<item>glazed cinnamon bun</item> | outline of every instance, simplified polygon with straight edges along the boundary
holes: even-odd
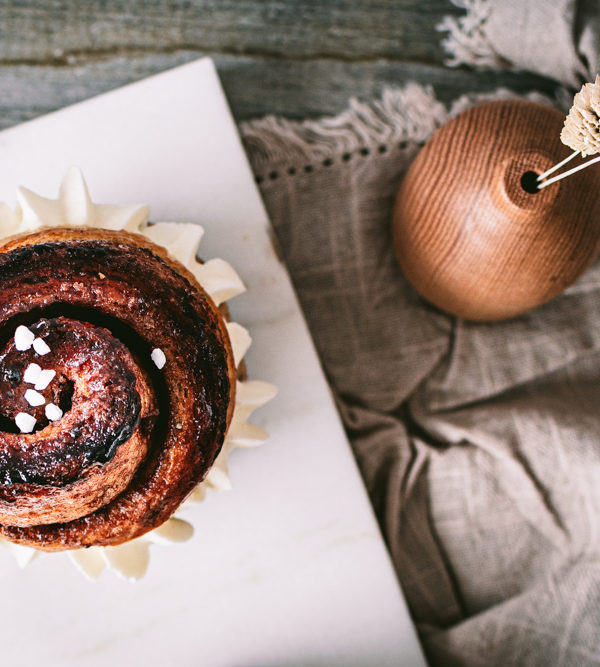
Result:
[[[70,174],[71,217],[59,216],[53,208],[37,212],[38,223],[32,226],[23,212],[16,233],[0,242],[0,535],[7,541],[47,552],[122,545],[164,525],[190,494],[198,494],[199,484],[222,479],[227,463],[214,464],[223,448],[259,442],[264,433],[244,420],[251,410],[241,409],[235,418],[236,392],[252,409],[272,398],[273,388],[265,383],[241,383],[239,358],[248,343],[246,331],[227,322],[221,301],[242,290],[221,265],[198,265],[194,259],[195,243],[185,244],[182,235],[171,236],[171,253],[159,244],[167,232],[164,225],[147,226],[146,212],[133,209],[112,229],[73,225],[73,211],[90,210],[91,201],[79,172]],[[173,257],[172,245],[186,249],[188,267]],[[225,442],[233,418],[232,434]]]
[[[29,234],[0,245],[0,330],[7,339],[0,354],[0,414],[6,430],[0,432],[0,533],[13,541],[50,551],[96,545],[115,545],[134,538],[163,523],[207,474],[223,444],[235,400],[235,368],[226,325],[218,309],[191,274],[161,248],[141,237],[127,232],[57,228]],[[26,371],[37,366],[54,374],[47,387],[25,382]],[[29,414],[36,422],[30,433],[9,431],[18,414]],[[19,351],[18,332],[30,332],[31,346]],[[62,413],[58,420],[49,419],[46,406],[53,405]],[[36,341],[43,341],[45,354],[40,354]]]

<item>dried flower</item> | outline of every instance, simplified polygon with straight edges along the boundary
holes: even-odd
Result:
[[[600,75],[597,75],[594,83],[584,84],[580,92],[575,95],[573,105],[568,114],[561,133],[561,141],[575,151],[566,158],[537,177],[538,190],[548,186],[593,164],[600,162],[600,157],[586,161],[571,169],[549,179],[547,177],[578,156],[586,157],[600,152]]]
[[[597,75],[594,83],[588,83],[583,86],[580,92],[575,95],[573,105],[565,121],[560,140],[575,151],[580,152],[584,157],[600,152],[600,75]]]

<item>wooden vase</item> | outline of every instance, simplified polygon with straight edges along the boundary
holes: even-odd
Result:
[[[553,298],[578,278],[600,251],[600,165],[591,167],[539,191],[535,190],[535,177],[572,152],[559,141],[565,115],[555,110],[531,102],[511,100],[487,103],[462,113],[437,131],[416,158],[400,186],[393,213],[393,239],[396,256],[407,278],[424,297],[441,309],[460,317],[477,320],[499,320],[525,312]]]

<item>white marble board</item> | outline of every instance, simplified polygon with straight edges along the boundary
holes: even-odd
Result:
[[[0,551],[2,665],[91,666],[126,664],[231,667],[290,665],[425,665],[411,621],[286,271],[277,258],[270,240],[270,226],[211,60],[203,59],[0,133],[0,199],[14,206],[16,186],[23,184],[45,196],[56,197],[62,175],[71,164],[83,168],[93,200],[104,203],[149,203],[152,220],[199,222],[207,229],[200,253],[203,257],[222,256],[235,266],[250,289],[230,303],[234,318],[249,328],[255,341],[247,358],[250,376],[278,384],[279,396],[252,419],[270,431],[271,441],[257,450],[236,450],[229,461],[234,491],[212,495],[188,514],[197,528],[194,538],[186,544],[153,548],[149,572],[141,582],[132,585],[105,571],[95,584],[84,579],[63,555],[43,556],[21,572],[6,549]]]

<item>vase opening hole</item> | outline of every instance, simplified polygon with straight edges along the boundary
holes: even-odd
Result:
[[[540,192],[537,181],[539,174],[531,170],[524,173],[521,178],[521,186],[526,192],[531,194],[535,194]]]

